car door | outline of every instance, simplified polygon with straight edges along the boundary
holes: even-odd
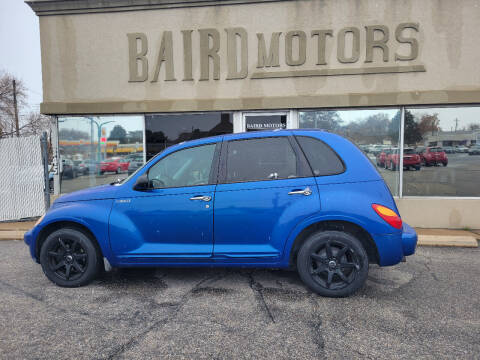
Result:
[[[222,147],[222,164],[215,196],[214,229],[214,256],[221,261],[238,261],[242,258],[246,262],[257,262],[274,261],[282,255],[285,242],[293,228],[304,218],[319,211],[320,204],[317,186],[310,169],[298,146],[288,132],[282,132],[281,134],[269,137],[250,136],[246,139],[239,135],[231,137]]]
[[[110,234],[112,250],[119,258],[181,258],[207,258],[212,256],[213,244],[213,203],[220,145],[215,142],[198,146],[185,148],[169,154],[148,168],[148,178],[151,188],[145,191],[135,191],[132,197],[115,199],[110,219]]]

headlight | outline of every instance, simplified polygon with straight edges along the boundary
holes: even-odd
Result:
[[[44,219],[45,215],[45,214],[41,216],[36,222],[34,226],[35,227]]]

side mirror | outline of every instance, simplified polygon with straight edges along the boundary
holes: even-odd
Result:
[[[148,178],[148,174],[145,173],[138,178],[137,179],[133,189],[137,191],[146,191],[151,189],[150,182]]]

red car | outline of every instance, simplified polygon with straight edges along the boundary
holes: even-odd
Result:
[[[378,167],[385,167],[385,165],[386,159],[388,155],[392,150],[390,149],[383,149],[376,157],[376,163]]]
[[[102,174],[106,172],[114,172],[118,174],[119,173],[123,171],[128,171],[129,163],[129,161],[121,158],[112,158],[107,161],[105,161],[101,162],[100,169],[100,173]]]
[[[447,166],[448,162],[447,156],[444,150],[440,147],[429,147],[422,149],[419,152],[421,159],[422,164],[425,166],[435,166],[441,164],[444,166]]]
[[[403,163],[403,167],[406,169],[414,168],[419,171],[421,167],[421,157],[416,153],[414,149],[410,148],[404,148]],[[398,149],[395,149],[387,155],[385,162],[385,168],[388,168],[393,171],[399,168],[400,158]]]

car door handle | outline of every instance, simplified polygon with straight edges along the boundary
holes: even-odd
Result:
[[[308,196],[312,194],[311,188],[307,187],[305,189],[301,190],[294,190],[289,192],[288,195],[303,195]]]
[[[198,200],[208,202],[211,200],[211,196],[207,196],[200,195],[192,197],[191,196],[190,200]]]

